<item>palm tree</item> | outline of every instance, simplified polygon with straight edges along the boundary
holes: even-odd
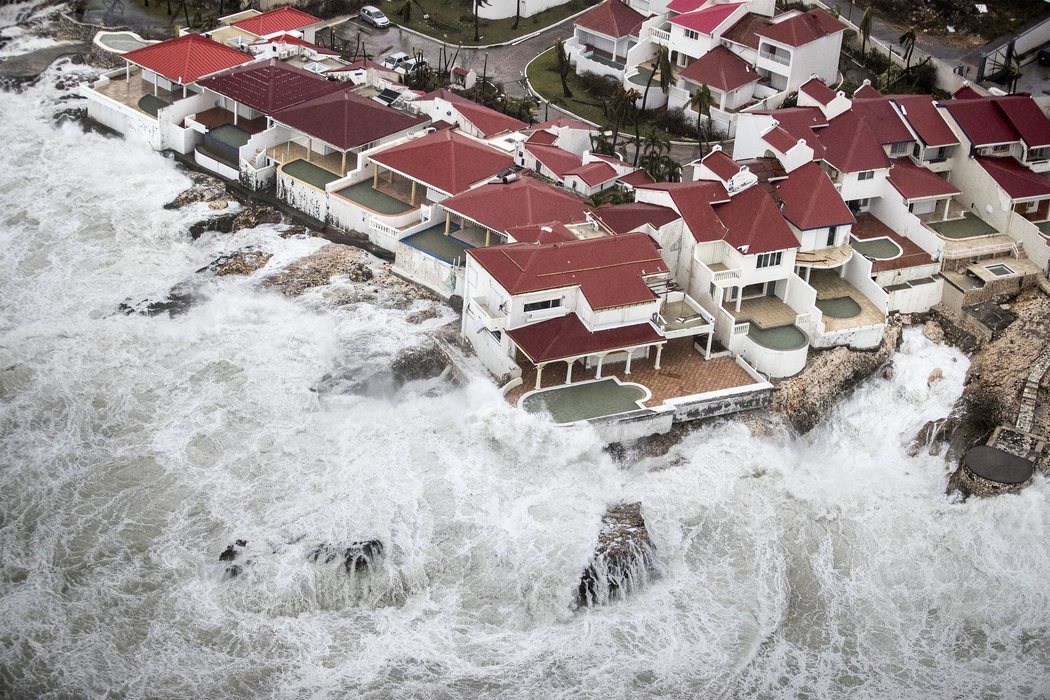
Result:
[[[697,135],[699,148],[701,158],[704,154],[704,142],[703,133],[705,121],[704,117],[710,118],[710,108],[713,102],[709,87],[704,83],[699,88],[691,94],[687,103],[687,107],[697,112]]]
[[[871,35],[873,20],[873,8],[870,4],[866,9],[860,21],[859,27],[862,37],[861,58],[861,62],[866,64],[866,45]]]
[[[472,0],[473,15],[474,23],[474,41],[477,42],[480,40],[479,25],[479,9],[482,7],[486,7],[490,5],[490,0]]]
[[[641,110],[637,111],[635,122],[635,140],[640,139],[640,122],[647,103],[648,94],[655,77],[659,73],[659,86],[662,92],[666,95],[671,84],[672,72],[668,48],[662,44],[658,49],[654,62],[654,69],[650,74],[643,93]],[[634,165],[637,166],[638,160],[638,154],[636,150]]]
[[[613,122],[613,128],[614,132],[612,142],[613,151],[615,151],[616,144],[620,135],[620,130],[627,121],[636,102],[642,96],[636,89],[624,89],[622,85],[617,85],[617,93],[613,100],[612,106],[610,111]]]
[[[1016,92],[1017,82],[1023,76],[1023,72],[1019,55],[1015,54],[1011,56],[1006,75],[1006,80],[1009,82],[1010,86],[1009,92],[1012,93]]]
[[[906,64],[905,73],[910,72],[910,63],[915,46],[916,38],[916,33],[914,27],[911,28],[899,38],[899,42],[904,52],[904,56]]]
[[[682,164],[668,156],[663,156],[661,160],[663,167],[661,175],[669,182],[677,182],[681,180]]]
[[[566,52],[563,39],[559,37],[556,40],[554,45],[557,64],[557,72],[560,77],[564,98],[573,98],[573,93],[569,88],[567,82],[567,76],[572,67]]]

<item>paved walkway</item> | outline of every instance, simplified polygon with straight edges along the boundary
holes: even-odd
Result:
[[[80,54],[85,54],[91,49],[87,43],[76,42],[47,48],[4,59],[0,63],[0,80],[6,80],[20,82],[31,80],[37,77],[56,60],[64,56]]]

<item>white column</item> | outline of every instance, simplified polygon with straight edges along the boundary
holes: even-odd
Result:
[[[625,370],[624,375],[631,375],[631,366],[633,355],[633,350],[627,350],[627,356]]]
[[[736,312],[738,315],[741,309],[743,285],[736,287],[737,291],[736,306]]]
[[[661,361],[662,351],[665,343],[660,343],[662,344],[657,345],[657,354],[655,363],[654,367],[657,371],[661,369]]]
[[[572,372],[573,366],[575,359],[566,361],[567,366],[567,370],[565,384],[571,384],[572,378]]]
[[[605,354],[598,354],[598,364],[596,372],[595,379],[601,379],[602,366],[604,359]]]
[[[538,364],[536,367],[537,371],[536,376],[535,389],[541,389],[541,382],[542,372],[546,364]]]
[[[711,356],[712,345],[713,339],[713,330],[708,333],[708,336],[705,355],[705,360],[710,360]]]

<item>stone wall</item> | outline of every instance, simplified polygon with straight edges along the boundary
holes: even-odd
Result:
[[[58,24],[58,31],[61,38],[73,39],[86,42],[91,42],[98,31],[124,31],[129,29],[125,26],[108,27],[80,22],[66,13],[60,13]]]

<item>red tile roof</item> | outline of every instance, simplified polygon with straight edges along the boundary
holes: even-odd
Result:
[[[319,18],[291,7],[281,7],[232,23],[235,27],[259,36],[266,36],[277,33],[297,30],[320,21]]]
[[[836,93],[833,91],[818,78],[814,77],[807,81],[800,87],[800,91],[805,93],[822,105],[827,105],[836,97]]]
[[[277,111],[323,95],[346,89],[346,84],[326,80],[312,73],[289,65],[276,59],[249,64],[199,81],[199,85],[265,114],[270,115]]]
[[[619,182],[632,187],[635,187],[648,184],[655,182],[654,178],[649,173],[643,169],[638,169],[619,178]]]
[[[589,186],[594,186],[615,179],[618,175],[617,171],[610,165],[604,162],[592,162],[587,164],[579,166],[565,173],[565,177],[572,176],[576,176]]]
[[[1050,146],[1050,121],[1044,112],[1030,96],[1024,95],[1009,95],[1002,97],[996,98],[995,102],[1006,118],[1020,135],[1022,141],[1030,148],[1036,148]]]
[[[370,156],[373,161],[443,192],[454,195],[464,192],[473,185],[511,167],[513,163],[511,156],[454,131],[441,130],[390,148]]]
[[[417,127],[421,128],[429,123],[428,119],[405,114],[351,92],[344,83],[344,89],[275,112],[272,116],[276,121],[343,150],[354,148]]]
[[[253,45],[278,44],[287,44],[309,48],[313,51],[320,54],[334,55],[338,56],[339,52],[334,50],[319,46],[288,33],[284,33],[268,39],[262,39],[253,43]]]
[[[965,84],[956,91],[956,92],[952,94],[952,98],[957,100],[968,99],[972,99],[984,97],[985,96],[978,92],[969,84]]]
[[[958,144],[959,140],[947,123],[930,96],[922,95],[899,95],[892,98],[897,104],[904,118],[921,140],[928,147],[938,147]]]
[[[668,191],[675,207],[681,214],[695,239],[699,242],[723,241],[749,255],[798,247],[798,242],[772,198],[762,187],[753,186],[730,197],[721,183],[699,181],[691,183],[657,183],[642,188]]]
[[[856,99],[868,99],[880,97],[883,95],[880,91],[868,84],[869,85],[863,85],[854,91],[853,97]]]
[[[592,309],[603,309],[649,302],[655,298],[643,277],[668,272],[667,267],[649,236],[636,233],[538,245],[522,243],[471,249],[467,252],[511,295],[578,286]]]
[[[977,161],[981,166],[1007,194],[1011,199],[1016,200],[1039,198],[1050,198],[1050,181],[1041,174],[1036,173],[1019,163],[1012,157],[995,158],[991,157],[976,157]]]
[[[888,181],[906,200],[911,200],[932,197],[944,197],[959,194],[960,190],[949,183],[946,179],[927,169],[916,165],[909,158],[901,158],[895,160],[889,174]]]
[[[869,120],[863,118],[853,110],[849,110],[831,121],[829,126],[821,130],[819,136],[825,151],[823,159],[840,171],[850,173],[889,167],[890,161],[874,131],[874,127]]]
[[[711,36],[715,30],[721,25],[739,8],[745,3],[727,3],[707,7],[699,10],[671,17],[669,21],[673,24]]]
[[[848,26],[821,9],[813,9],[779,22],[774,23],[769,26],[758,31],[758,35],[772,41],[793,47],[799,47],[835,33],[844,31]]]
[[[762,136],[762,139],[782,153],[786,153],[797,144],[799,139],[789,133],[780,126],[776,126]],[[811,136],[806,142],[809,144],[817,140],[816,138]]]
[[[191,84],[203,77],[252,61],[252,57],[245,53],[223,45],[199,34],[187,34],[182,36],[134,50],[123,55],[126,60],[158,74],[181,85]]]
[[[724,151],[720,150],[713,150],[701,160],[701,163],[710,170],[723,181],[728,181],[740,172],[741,167],[730,157]]]
[[[506,184],[487,184],[442,201],[442,206],[458,215],[464,216],[494,231],[506,231],[511,228],[555,221],[565,223],[574,223],[583,221],[589,208],[582,200],[560,189],[526,176]]]
[[[537,144],[530,141],[525,144],[524,149],[560,179],[570,171],[581,166],[582,162],[581,158],[575,154],[552,145]]]
[[[852,109],[864,119],[871,132],[878,140],[880,144],[885,145],[901,142],[915,141],[914,136],[905,124],[901,115],[895,108],[888,97],[880,97],[873,99],[853,99]]]
[[[679,13],[679,14],[691,12],[696,10],[707,3],[710,0],[672,0],[667,4],[666,9],[670,12]]]
[[[783,203],[782,212],[784,217],[800,230],[805,230],[853,224],[855,219],[827,174],[816,163],[810,162],[791,172],[786,179],[777,181],[774,186],[777,195]]]
[[[940,103],[948,112],[974,146],[982,146],[1016,142],[1020,140],[1020,135],[995,104],[994,100],[986,98],[979,99],[951,100]]]
[[[545,244],[576,240],[576,236],[562,223],[554,222],[513,227],[507,230],[508,235],[517,243],[526,243]]]
[[[588,330],[574,313],[564,316],[508,331],[509,335],[523,352],[535,363],[546,362],[600,352],[605,352],[658,343],[665,340],[649,322],[593,332]]]
[[[577,19],[575,25],[593,32],[614,38],[637,36],[638,27],[644,21],[645,17],[620,0],[605,0]]]
[[[682,217],[677,212],[670,208],[654,204],[644,203],[628,203],[616,205],[602,205],[595,211],[595,215],[609,228],[616,233],[621,234],[635,231],[648,224],[658,229]]]
[[[484,106],[447,89],[439,89],[428,94],[419,101],[425,101],[439,98],[450,102],[461,115],[468,121],[486,138],[490,138],[501,133],[519,130],[527,126],[524,122]]]
[[[769,18],[750,12],[733,25],[722,33],[722,39],[755,49],[759,47],[760,39],[757,33],[759,29],[770,25]]]
[[[758,81],[761,77],[749,64],[727,48],[720,45],[714,48],[682,70],[680,76],[695,83],[704,84],[723,92],[728,92]]]
[[[781,134],[772,136],[778,143],[769,142],[769,133],[765,137],[767,141],[779,149],[783,146],[790,148],[800,139],[804,139],[809,147],[814,150],[814,159],[821,159],[825,153],[823,145],[818,137],[817,132],[828,125],[828,121],[819,108],[813,107],[795,107],[766,111],[759,111],[755,113],[772,116],[778,123],[780,128],[793,140],[789,146]]]
[[[548,146],[553,145],[557,139],[556,135],[546,131],[534,131],[526,140],[526,144]]]

